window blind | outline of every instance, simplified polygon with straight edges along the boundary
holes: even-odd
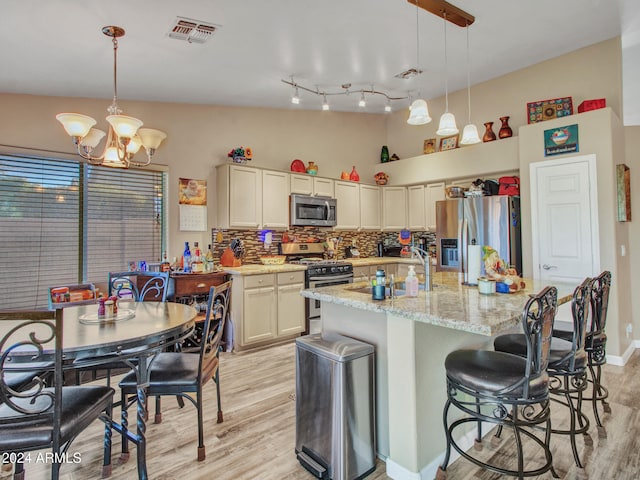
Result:
[[[0,155],[0,261],[6,273],[0,277],[0,309],[22,309],[47,307],[48,288],[52,286],[87,282],[106,283],[108,271],[126,271],[130,261],[159,262],[166,240],[164,221],[165,173],[151,170],[124,170],[95,166],[67,160]]]

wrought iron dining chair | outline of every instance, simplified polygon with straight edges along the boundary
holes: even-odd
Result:
[[[587,387],[587,355],[585,347],[586,328],[589,310],[589,299],[591,294],[592,278],[586,278],[574,291],[571,304],[573,327],[571,337],[567,340],[552,336],[551,340],[548,366],[550,399],[557,405],[568,408],[569,418],[569,427],[565,430],[552,425],[551,433],[568,435],[577,468],[584,469],[583,464],[580,458],[576,441],[578,435],[583,435],[585,445],[590,447],[593,443],[588,431],[589,427],[589,420],[582,410],[583,394]],[[522,356],[526,356],[526,343],[523,334],[506,334],[496,338],[494,342],[494,350]]]
[[[127,299],[135,301],[155,301],[162,302],[166,301],[167,297],[169,281],[169,272],[145,272],[131,271],[129,272],[109,272],[108,281],[108,286],[109,296],[115,296],[119,299],[125,300]]]
[[[607,433],[599,414],[598,403],[602,404],[604,413],[611,413],[611,409],[607,401],[608,395],[608,390],[602,383],[602,367],[606,362],[606,350],[607,336],[605,332],[608,308],[609,294],[612,276],[610,271],[603,271],[592,281],[590,300],[591,315],[586,330],[585,348],[588,358],[589,382],[592,388],[588,395],[583,396],[583,400],[591,402],[597,426],[598,436],[606,439]],[[554,329],[553,335],[570,341],[574,332],[557,329]]]
[[[144,272],[130,271],[128,272],[110,272],[108,276],[108,296],[116,296],[119,300],[126,301],[135,301],[166,302],[169,283],[169,272]],[[76,384],[82,383],[80,377],[82,373],[88,371],[94,374],[99,371],[106,371],[106,377],[107,385],[110,386],[112,370],[128,368],[124,363],[116,358],[111,362],[105,362],[98,365],[81,367],[76,369]],[[80,362],[85,363],[87,359],[82,358]],[[159,404],[156,409],[159,410]]]
[[[557,306],[557,288],[547,286],[539,293],[530,297],[524,307],[521,318],[526,351],[526,357],[497,351],[477,350],[457,350],[446,356],[447,396],[443,416],[447,446],[444,459],[437,472],[436,480],[447,479],[447,469],[452,447],[464,458],[483,468],[500,474],[519,477],[542,475],[550,469],[555,478],[550,447],[551,430],[547,365],[548,365],[552,328]],[[477,423],[476,448],[480,449],[482,445],[482,422],[487,422],[498,426],[499,431],[505,426],[512,430],[515,441],[516,465],[506,465],[498,454],[485,460],[458,445],[454,432],[460,433],[459,428],[471,423]],[[523,437],[529,438],[536,449],[527,449],[528,456],[538,450],[544,458],[524,458]],[[449,411],[452,405],[463,413],[450,422]],[[539,426],[544,432],[541,439],[535,432]]]
[[[154,357],[149,366],[148,396],[178,396],[188,400],[197,408],[198,426],[198,462],[205,459],[203,415],[203,386],[210,380],[215,381],[218,408],[217,423],[224,421],[221,405],[219,370],[219,357],[225,324],[228,320],[231,294],[231,280],[220,285],[211,287],[203,326],[201,343],[196,352],[181,351],[177,352],[160,352]],[[130,372],[120,381],[123,431],[122,438],[123,457],[128,458],[127,425],[127,408],[133,401],[127,399],[136,392],[137,382],[135,372]],[[189,393],[196,393],[194,399]]]
[[[111,475],[111,418],[114,389],[104,386],[63,386],[63,309],[51,311],[24,311],[0,312],[0,330],[3,336],[0,342],[0,452],[13,455],[16,460],[13,480],[24,479],[24,462],[29,459],[29,452],[52,448],[51,478],[58,480],[62,461],[72,441],[97,418],[105,422],[104,440],[103,477]],[[47,364],[51,359],[53,354],[53,387],[47,387],[39,375],[26,381],[15,382],[16,378],[33,371],[33,362]]]

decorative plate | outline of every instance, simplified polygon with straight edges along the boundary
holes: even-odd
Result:
[[[305,173],[306,173],[306,169],[305,165],[301,160],[297,159],[295,159],[291,164],[290,169],[292,172]]]

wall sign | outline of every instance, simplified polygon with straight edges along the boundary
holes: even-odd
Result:
[[[576,124],[566,126],[547,130],[544,131],[544,142],[545,156],[549,156],[561,154],[577,152],[579,151],[578,131],[578,125]]]

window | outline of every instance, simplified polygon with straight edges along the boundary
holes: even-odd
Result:
[[[129,261],[159,262],[166,244],[165,213],[166,173],[152,170],[128,170],[100,167],[68,160],[19,156],[0,155],[0,263],[3,267],[3,274],[0,278],[0,309],[17,309],[46,307],[49,286],[89,282],[106,284],[108,271],[127,271]]]

